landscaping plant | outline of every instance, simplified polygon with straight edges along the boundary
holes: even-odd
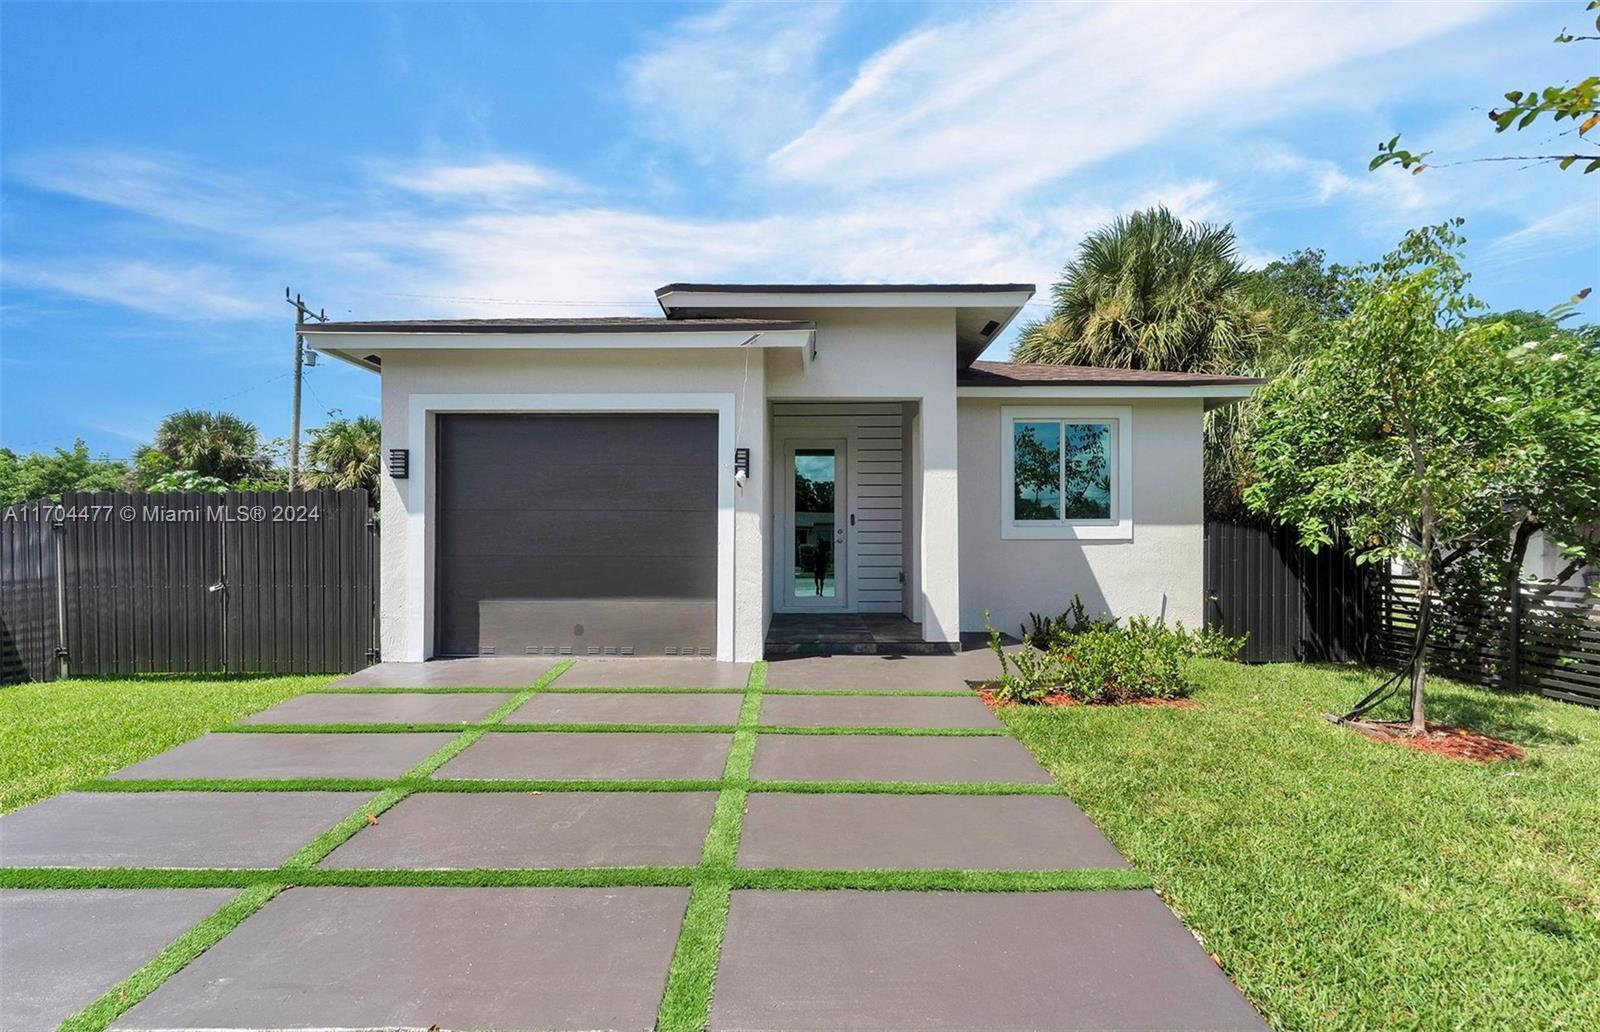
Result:
[[[1086,703],[1123,703],[1141,699],[1180,699],[1190,692],[1180,661],[1193,657],[1237,659],[1244,645],[1244,638],[1232,638],[1211,629],[1190,632],[1179,623],[1170,628],[1160,619],[1134,615],[1122,626],[1114,616],[1090,617],[1080,597],[1075,596],[1069,609],[1055,618],[1030,613],[1031,631],[1023,627],[1024,648],[1007,653],[998,630],[988,626],[989,642],[1001,666],[995,698],[1008,702],[1038,702],[1054,695]]]
[[[1358,563],[1402,562],[1417,576],[1419,604],[1414,651],[1400,678],[1410,676],[1408,723],[1412,734],[1425,731],[1426,649],[1441,578],[1460,562],[1505,561],[1519,527],[1535,522],[1577,562],[1595,556],[1592,521],[1600,506],[1600,360],[1592,341],[1562,330],[1541,342],[1520,340],[1514,322],[1470,318],[1480,304],[1467,293],[1458,220],[1410,232],[1383,260],[1359,269],[1350,286],[1354,312],[1331,341],[1293,375],[1274,380],[1262,393],[1262,418],[1253,455],[1260,478],[1244,495],[1252,509],[1298,528],[1302,544],[1314,550],[1348,538]],[[1386,698],[1387,684],[1356,705],[1344,719],[1356,719]]]

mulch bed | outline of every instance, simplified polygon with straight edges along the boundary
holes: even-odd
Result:
[[[1399,722],[1348,721],[1344,726],[1375,740],[1400,744],[1418,751],[1451,758],[1483,763],[1525,759],[1525,750],[1510,742],[1460,727],[1429,723],[1424,734],[1413,734],[1408,724]]]
[[[975,689],[986,704],[992,709],[1011,706],[1034,706],[1061,707],[1085,705],[1107,706],[1130,705],[1184,709],[1200,709],[1200,703],[1190,699],[1169,699],[1149,698],[1119,702],[1114,701],[1085,703],[1065,695],[1047,695],[1037,700],[1027,701],[1012,699],[999,700],[996,687],[975,684]]]

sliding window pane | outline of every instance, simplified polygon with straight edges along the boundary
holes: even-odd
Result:
[[[1014,520],[1019,521],[1056,521],[1061,519],[1061,424],[1057,422],[1019,422],[1013,425]]]
[[[1065,488],[1062,506],[1067,519],[1110,519],[1112,514],[1110,497],[1112,480],[1112,429],[1109,423],[1066,423],[1064,427],[1065,446],[1063,483]]]

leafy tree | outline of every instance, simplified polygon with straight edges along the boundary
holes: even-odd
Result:
[[[1587,288],[1571,301],[1532,321],[1520,312],[1483,324],[1482,333],[1508,358],[1491,402],[1505,421],[1513,445],[1500,476],[1511,487],[1501,492],[1501,505],[1516,521],[1504,561],[1505,570],[1519,576],[1529,540],[1541,530],[1561,550],[1568,566],[1553,578],[1557,584],[1583,567],[1600,564],[1600,411],[1600,328],[1592,325],[1571,330],[1562,327],[1589,293]]]
[[[162,474],[149,482],[145,489],[152,492],[208,492],[221,493],[229,490],[229,485],[217,478],[200,474],[192,470],[173,470]]]
[[[1121,218],[1089,235],[1052,289],[1054,304],[1050,317],[1025,327],[1012,356],[1016,361],[1139,369],[1210,371],[1229,368],[1252,349],[1260,328],[1240,293],[1246,275],[1236,256],[1236,241],[1230,225],[1186,224],[1162,206]]]
[[[270,461],[263,448],[259,432],[254,425],[230,413],[185,409],[165,417],[158,426],[153,444],[136,453],[136,464],[153,478],[178,470],[189,470],[201,476],[212,477],[230,484],[243,479],[262,476],[270,470]],[[166,461],[149,455],[158,452]]]
[[[1586,138],[1586,134],[1600,124],[1600,76],[1591,75],[1574,84],[1553,85],[1527,90],[1512,90],[1504,94],[1505,105],[1491,109],[1487,114],[1497,133],[1527,130],[1548,114],[1554,124],[1568,120],[1576,124],[1576,144],[1590,148],[1586,150],[1559,149],[1557,153],[1487,156],[1446,163],[1517,161],[1539,164],[1556,163],[1562,171],[1581,164],[1585,175],[1600,169],[1600,149]],[[1396,135],[1385,143],[1380,143],[1369,165],[1370,171],[1392,163],[1419,175],[1427,166],[1431,151],[1414,152],[1398,147],[1400,136]],[[1564,29],[1553,40],[1559,44],[1600,40],[1600,35],[1572,35]],[[1600,0],[1590,0],[1586,8],[1588,12],[1600,11]],[[1595,15],[1595,29],[1600,34],[1600,15]]]
[[[1416,645],[1410,665],[1409,719],[1413,732],[1425,729],[1426,650],[1440,577],[1463,558],[1504,555],[1518,525],[1537,520],[1577,554],[1586,548],[1571,531],[1592,521],[1600,503],[1600,367],[1572,334],[1572,350],[1556,350],[1553,342],[1507,345],[1519,337],[1515,323],[1470,318],[1480,306],[1466,291],[1467,276],[1460,266],[1460,220],[1411,232],[1384,259],[1356,270],[1350,284],[1353,311],[1332,340],[1295,371],[1272,382],[1262,393],[1262,418],[1253,452],[1260,479],[1244,492],[1249,507],[1297,527],[1303,543],[1314,549],[1348,537],[1361,563],[1404,561],[1420,582]],[[1347,716],[1358,716],[1380,700],[1374,692]]]
[[[345,420],[330,412],[331,420],[322,427],[311,430],[306,454],[307,464],[301,475],[301,486],[314,489],[366,489],[376,506],[378,501],[381,442],[381,424],[377,418],[368,415]]]
[[[10,505],[36,500],[59,499],[65,491],[113,491],[125,488],[129,470],[126,464],[106,457],[92,458],[84,440],[77,439],[71,449],[56,448],[53,453],[34,452],[20,455],[10,449],[0,448],[0,505]]]
[[[1340,322],[1352,313],[1347,281],[1352,270],[1335,263],[1328,263],[1322,249],[1299,249],[1246,275],[1241,290],[1244,302],[1254,314],[1260,328],[1255,348],[1228,372],[1271,378],[1288,373],[1329,341]],[[1253,437],[1260,418],[1260,400],[1251,397],[1207,413],[1205,431],[1205,506],[1209,516],[1237,519],[1247,514],[1242,492],[1257,478],[1251,456]]]

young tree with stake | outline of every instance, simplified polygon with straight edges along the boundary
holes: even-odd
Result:
[[[1359,563],[1402,561],[1419,580],[1416,640],[1410,665],[1409,725],[1413,734],[1425,731],[1426,648],[1442,575],[1465,558],[1508,561],[1514,530],[1537,504],[1540,523],[1561,529],[1570,555],[1593,555],[1594,542],[1577,531],[1600,510],[1600,366],[1591,347],[1569,333],[1526,348],[1516,341],[1512,323],[1468,318],[1480,305],[1465,291],[1468,277],[1461,267],[1459,220],[1410,232],[1384,259],[1359,269],[1351,284],[1353,312],[1333,338],[1297,374],[1275,381],[1262,392],[1263,419],[1253,454],[1261,477],[1244,495],[1250,507],[1298,528],[1303,543],[1314,549],[1347,538]],[[1374,692],[1345,718],[1358,717],[1381,700]]]

